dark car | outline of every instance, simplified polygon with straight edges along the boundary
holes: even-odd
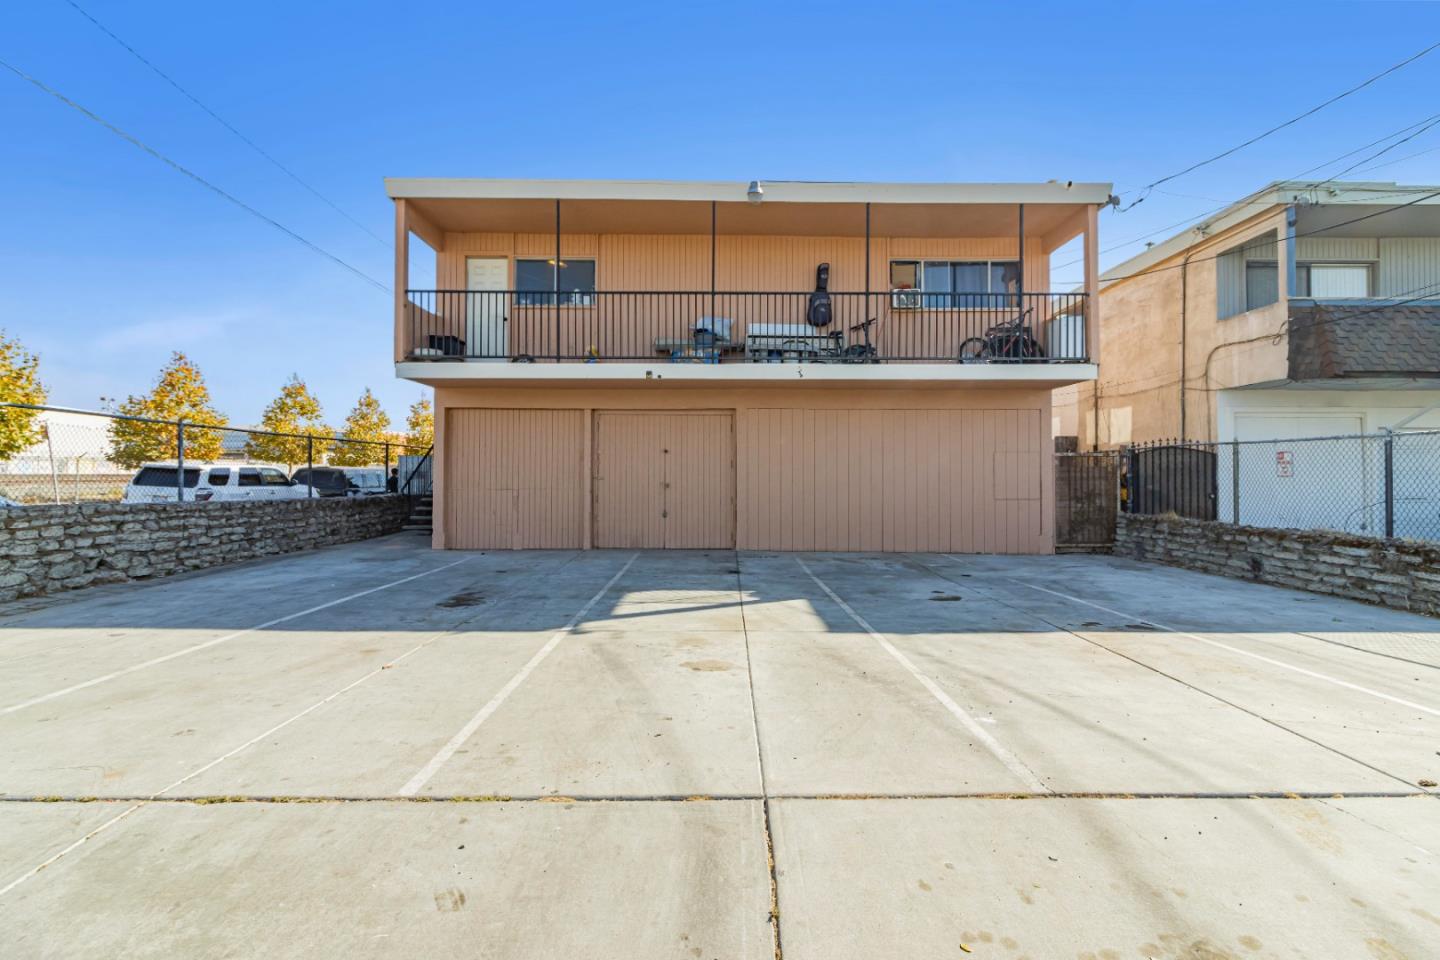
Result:
[[[305,467],[295,471],[291,478],[298,484],[309,484],[314,487],[316,495],[322,497],[343,497],[351,494],[351,485],[345,471],[336,467]]]

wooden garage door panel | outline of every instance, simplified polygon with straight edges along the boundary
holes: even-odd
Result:
[[[451,409],[447,415],[444,443],[446,468],[444,514],[448,546],[464,549],[508,549],[579,548],[583,546],[584,462],[584,416],[581,410]]]
[[[595,542],[597,547],[650,548],[729,548],[734,546],[734,464],[733,415],[728,412],[598,412],[595,419]]]
[[[741,543],[748,548],[786,550],[970,552],[1034,552],[1046,549],[1040,494],[1043,485],[1039,410],[841,410],[759,409],[749,412],[741,440],[743,450]]]

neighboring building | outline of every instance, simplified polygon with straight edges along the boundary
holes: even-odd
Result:
[[[1103,360],[1099,380],[1056,393],[1056,432],[1078,436],[1080,450],[1160,439],[1253,440],[1368,433],[1404,423],[1409,429],[1440,428],[1440,223],[1440,188],[1365,182],[1303,183],[1278,181],[1196,226],[1107,271],[1101,278]]]
[[[1110,198],[1109,184],[998,184],[720,183],[391,179],[386,186],[396,205],[395,358],[397,375],[435,388],[435,546],[453,548],[652,547],[1046,553],[1053,549],[1052,390],[1096,376],[1097,210]],[[1050,252],[1083,235],[1088,290],[1067,294],[1048,293]],[[412,233],[435,251],[436,290],[409,289]],[[828,299],[815,296],[820,265],[828,265]]]

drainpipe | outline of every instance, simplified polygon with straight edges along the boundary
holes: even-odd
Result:
[[[1187,398],[1186,394],[1188,331],[1187,315],[1188,301],[1188,265],[1194,250],[1188,250],[1185,255],[1181,267],[1180,332],[1179,405],[1180,423],[1179,436],[1182,441],[1188,439],[1187,424]]]

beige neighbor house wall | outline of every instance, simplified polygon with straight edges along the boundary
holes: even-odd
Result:
[[[1285,208],[1267,211],[1195,245],[1183,253],[1136,271],[1134,276],[1101,284],[1099,320],[1104,352],[1097,381],[1066,388],[1056,398],[1058,423],[1075,425],[1080,449],[1112,448],[1129,443],[1168,438],[1213,439],[1217,433],[1216,396],[1220,389],[1286,378],[1288,345],[1285,273],[1279,270],[1279,296],[1275,304],[1217,319],[1217,255],[1237,245],[1273,233],[1281,262],[1285,261]]]
[[[559,387],[436,387],[436,548],[604,547],[677,546],[751,549],[1046,553],[1053,552],[1053,469],[1049,389],[1004,387],[694,386],[597,387],[581,383]],[[700,435],[704,449],[676,449],[677,474],[665,475],[653,448]],[[705,420],[702,431],[666,430],[686,412]],[[683,484],[682,499],[666,501],[665,484]],[[605,485],[618,479],[624,496],[607,497]],[[611,449],[606,434],[618,432],[620,448]],[[630,470],[623,478],[606,474],[620,467]],[[551,437],[533,434],[549,425]]]

